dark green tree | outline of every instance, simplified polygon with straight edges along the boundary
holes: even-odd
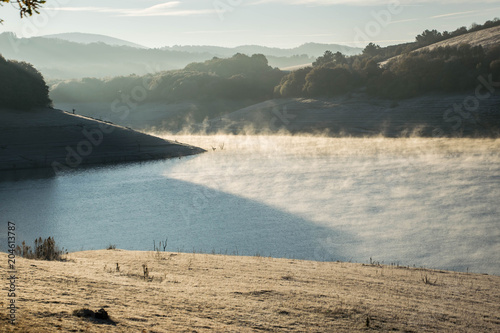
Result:
[[[339,67],[334,68],[326,67],[314,67],[306,76],[306,82],[304,87],[304,91],[307,96],[315,97],[318,96],[332,96],[345,93],[349,91],[353,88],[354,78],[351,72],[345,68]]]
[[[334,55],[334,60],[335,64],[339,65],[343,65],[343,64],[347,63],[347,60],[345,55],[338,51]]]
[[[279,85],[275,89],[275,94],[279,97],[301,97],[303,94],[304,85],[306,84],[306,78],[307,74],[311,71],[312,67],[307,67],[300,69],[296,70],[283,77]]]
[[[421,34],[416,36],[416,41],[419,46],[423,46],[432,44],[440,41],[444,38],[443,37],[441,33],[434,29],[435,30],[426,30]]]
[[[334,60],[334,55],[331,51],[327,50],[328,51],[325,51],[323,56],[318,57],[315,62],[312,63],[313,67],[316,67],[326,65],[333,62]]]
[[[363,55],[371,57],[373,57],[377,55],[380,49],[380,46],[373,43],[369,43],[365,48],[363,51]]]

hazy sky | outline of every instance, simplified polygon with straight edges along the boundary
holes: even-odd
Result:
[[[13,31],[21,37],[70,32],[80,32],[102,34],[127,40],[150,47],[158,47],[176,45],[208,45],[231,46],[254,44],[281,47],[294,47],[307,42],[337,43],[363,47],[371,41],[381,45],[395,44],[407,41],[413,41],[415,36],[426,29],[453,30],[461,26],[467,26],[500,16],[500,1],[496,0],[394,0],[196,0],[174,1],[142,0],[99,1],[95,0],[48,0],[40,16],[20,20],[19,15],[10,4],[0,8],[0,17],[5,20],[0,31]]]

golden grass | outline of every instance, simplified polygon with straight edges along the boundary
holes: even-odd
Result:
[[[17,326],[9,324],[6,317],[7,293],[5,286],[1,298],[0,331],[5,332],[256,332],[264,331],[279,332],[293,331],[300,332],[402,331],[407,332],[446,331],[450,332],[471,331],[495,331],[500,327],[500,277],[495,276],[390,266],[368,265],[339,262],[321,262],[255,257],[239,257],[218,255],[112,250],[69,253],[66,263],[17,259],[17,306]],[[86,308],[96,311],[104,306],[115,324],[89,320],[73,315],[73,311]],[[149,279],[144,279],[143,264],[149,268]],[[0,268],[2,278],[7,276],[6,264]],[[7,264],[7,254],[1,252],[0,259]],[[430,283],[423,283],[426,276]]]

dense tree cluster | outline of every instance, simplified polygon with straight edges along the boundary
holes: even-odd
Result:
[[[443,47],[407,54],[390,62],[384,70],[377,76],[372,78],[367,84],[369,92],[375,95],[388,98],[406,98],[430,92],[459,92],[472,89],[477,86],[479,75],[486,77],[491,74],[497,78],[500,73],[497,67],[500,57],[500,46],[491,48],[486,51],[480,46],[472,47],[466,43],[457,47]]]
[[[51,96],[59,102],[88,101],[105,101],[110,102],[120,97],[121,94],[129,94],[137,89],[145,91],[144,98],[139,98],[145,102],[173,102],[183,100],[191,100],[204,101],[220,99],[263,99],[272,98],[274,88],[280,81],[284,73],[267,65],[267,58],[262,55],[254,55],[250,57],[242,54],[237,54],[229,59],[214,58],[202,63],[191,63],[181,70],[163,72],[141,76],[134,75],[109,79],[86,78],[81,80],[75,80],[59,82],[52,87]]]
[[[500,20],[487,21],[484,25],[473,25],[470,30],[458,29],[452,33],[439,33],[435,30],[427,30],[416,37],[416,42],[411,44],[405,44],[382,48],[372,43],[368,44],[361,55],[346,57],[339,53],[326,52],[314,62],[312,67],[304,68],[290,73],[282,78],[281,82],[274,90],[276,97],[308,97],[331,96],[366,88],[368,93],[378,97],[398,99],[411,97],[430,92],[457,92],[474,88],[477,84],[477,78],[481,75],[487,76],[491,74],[496,78],[500,77],[500,46],[490,48],[486,50],[479,46],[475,47],[465,44],[454,47],[439,47],[432,50],[409,52],[417,45],[423,46],[469,31],[475,31],[492,27],[500,24]],[[385,65],[381,67],[380,62],[386,59],[388,55],[392,57],[396,55],[401,55]]]
[[[19,109],[29,109],[35,107],[43,107],[51,105],[51,101],[49,97],[49,90],[42,75],[30,64],[25,62],[9,61],[4,58],[0,54],[0,107]]]
[[[405,54],[382,67],[373,58],[364,56],[347,58],[344,64],[334,60],[319,66],[305,68],[286,75],[275,89],[275,95],[279,97],[308,97],[333,96],[366,87],[369,94],[380,97],[397,99],[411,97],[430,92],[457,92],[476,87],[478,76],[492,74],[495,78],[500,76],[500,46],[484,50],[481,46],[471,47],[468,43],[455,47],[441,47],[430,50]]]

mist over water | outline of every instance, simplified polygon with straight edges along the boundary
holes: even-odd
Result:
[[[199,146],[208,150],[205,154],[185,158],[84,169],[50,178],[0,182],[1,217],[17,223],[18,241],[53,236],[58,244],[72,251],[105,248],[111,243],[122,249],[152,250],[153,243],[168,238],[168,251],[196,251],[320,260],[349,260],[366,263],[370,260],[445,269],[500,274],[500,207],[500,140],[444,139],[333,138],[308,136],[181,135],[159,134],[165,138]],[[7,243],[2,235],[0,242]]]
[[[500,233],[498,200],[500,193],[500,140],[440,139],[337,138],[278,136],[243,136],[220,135],[216,136],[177,136],[176,140],[207,148],[208,153],[173,167],[165,176],[201,185],[227,193],[261,202],[312,222],[316,225],[354,235],[355,239],[321,239],[325,258],[335,258],[334,248],[344,248],[351,260],[364,262],[371,258],[388,263],[397,263],[421,266],[500,273]],[[210,197],[198,194],[192,197],[191,208],[196,210],[212,204]]]

